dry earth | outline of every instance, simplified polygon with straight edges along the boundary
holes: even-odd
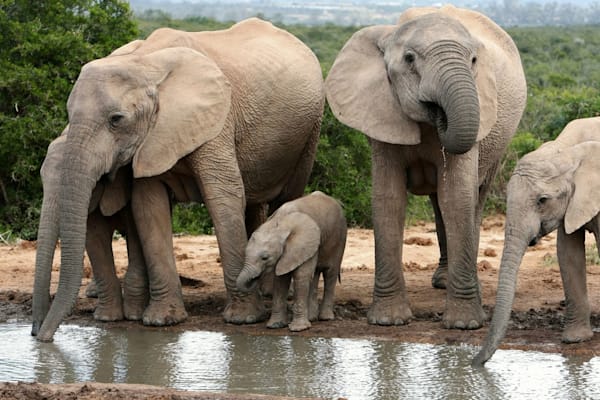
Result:
[[[342,267],[342,280],[336,291],[336,321],[315,322],[310,330],[292,334],[306,336],[380,338],[399,341],[480,345],[487,331],[487,327],[476,331],[443,330],[440,323],[445,301],[445,290],[432,289],[430,281],[439,255],[434,225],[430,223],[421,223],[406,229],[404,250],[405,276],[414,318],[409,325],[398,327],[373,326],[366,323],[366,312],[371,301],[374,270],[373,234],[371,230],[350,229]],[[600,354],[600,335],[596,334],[591,341],[580,344],[563,345],[560,341],[564,310],[562,284],[556,260],[555,235],[550,235],[528,251],[520,268],[517,291],[510,328],[502,347],[594,356]],[[184,298],[190,316],[187,321],[170,329],[192,330],[196,329],[253,334],[290,335],[288,329],[267,330],[264,323],[246,326],[237,326],[223,323],[221,315],[225,302],[225,293],[215,236],[175,237],[175,249],[178,269],[182,278]],[[30,319],[35,255],[35,242],[19,242],[0,246],[0,321]],[[20,384],[0,384],[0,399],[9,398],[124,398],[183,399],[234,398],[223,395],[197,394],[157,388],[89,384],[58,385]],[[490,315],[495,301],[495,291],[504,235],[504,218],[497,216],[485,220],[481,232],[478,266],[485,308]],[[85,276],[76,310],[69,320],[80,324],[97,324],[92,317],[95,300],[85,298],[83,294],[90,277],[89,262],[85,259]],[[600,265],[589,265],[587,274],[593,326],[600,327]],[[126,267],[126,255],[124,239],[116,239],[114,245],[118,273],[122,276]],[[52,291],[57,288],[59,255],[58,250],[53,270]],[[109,330],[111,326],[133,324],[137,322],[101,323]],[[235,398],[269,399],[264,396],[239,397]],[[590,236],[587,241],[590,250],[594,246]]]

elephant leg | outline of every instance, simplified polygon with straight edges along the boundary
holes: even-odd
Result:
[[[122,216],[126,221],[126,235],[128,258],[128,268],[124,278],[123,293],[123,309],[125,318],[129,320],[142,320],[144,311],[148,305],[150,296],[148,274],[144,258],[142,247],[138,233],[130,210],[120,212]]]
[[[564,225],[558,228],[557,245],[557,253],[566,301],[566,306],[565,325],[562,337],[562,341],[566,343],[572,343],[584,341],[591,339],[593,335],[590,322],[590,307],[587,293],[586,272],[585,247],[585,230],[582,228],[567,236],[564,230]]]
[[[305,264],[294,271],[294,278],[293,282],[294,288],[294,296],[292,310],[293,317],[288,330],[296,332],[308,329],[312,326],[309,320],[309,310],[311,295],[313,275],[319,277],[315,272],[314,263],[311,269],[313,273],[310,277],[300,269],[306,269],[307,265]]]
[[[287,296],[291,281],[291,274],[286,274],[281,276],[277,276],[274,280],[273,291],[272,312],[270,318],[267,323],[267,328],[281,328],[288,325],[287,300]]]
[[[283,204],[294,199],[301,197],[304,193],[305,188],[308,183],[313,167],[320,135],[321,118],[313,125],[311,134],[296,164],[290,177],[287,181],[279,196],[269,204],[269,214],[271,214]]]
[[[339,272],[339,268],[329,268],[324,271],[323,275],[324,279],[324,287],[323,298],[320,309],[319,316],[319,320],[332,320],[335,318],[334,311],[334,302],[335,288],[337,283]]]
[[[373,180],[372,199],[375,245],[375,277],[373,297],[373,302],[368,312],[367,318],[370,324],[389,325],[404,325],[412,318],[412,314],[406,292],[402,261],[402,249],[407,198],[407,187],[406,168],[400,160],[394,146],[371,140],[372,152],[372,172]]]
[[[113,229],[107,218],[102,215],[99,210],[97,210],[88,215],[86,242],[86,250],[92,266],[93,272],[96,282],[98,300],[94,315],[94,319],[102,321],[114,321],[123,319],[123,303],[121,291],[121,285],[115,271],[114,258],[112,248],[112,241]]]
[[[308,310],[308,317],[309,321],[316,321],[319,317],[319,311],[318,290],[321,273],[318,269],[312,278],[309,289]]]
[[[267,314],[262,300],[257,290],[247,293],[240,292],[236,286],[236,280],[243,266],[247,241],[247,232],[245,224],[245,198],[244,185],[237,161],[233,139],[229,139],[223,136],[209,142],[204,145],[187,157],[186,161],[195,176],[203,198],[212,220],[218,242],[223,268],[225,285],[228,297],[223,316],[226,322],[237,324],[255,323],[266,319]],[[232,143],[222,143],[228,140]]]
[[[136,179],[133,184],[131,203],[135,222],[146,264],[149,282],[150,298],[149,303],[143,314],[142,320],[145,325],[163,326],[179,323],[187,318],[187,313],[184,306],[180,281],[176,267],[173,247],[170,202],[167,190],[162,182],[154,178]]]
[[[98,296],[98,290],[95,276],[93,276],[91,280],[88,284],[86,288],[85,293],[86,297],[91,298],[97,298]]]
[[[440,253],[439,263],[437,268],[432,277],[432,285],[434,288],[445,289],[447,283],[448,269],[447,245],[445,228],[438,202],[437,194],[433,194],[429,196],[434,211],[436,228],[436,232]]]
[[[445,328],[468,329],[477,329],[482,326],[486,316],[483,310],[476,266],[479,237],[478,204],[479,197],[478,172],[478,150],[474,148],[467,153],[460,155],[446,154],[446,168],[438,170],[438,201],[446,233],[448,260],[448,273],[446,307],[443,319]]]
[[[259,204],[246,205],[245,219],[245,223],[247,234],[247,238],[249,238],[255,230],[265,222],[267,218],[268,206],[267,204],[263,203]],[[275,275],[273,268],[264,272],[259,279],[259,291],[262,296],[271,297],[273,293],[273,280]]]

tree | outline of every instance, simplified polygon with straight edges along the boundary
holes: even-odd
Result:
[[[35,238],[42,194],[41,183],[38,172],[50,141],[61,133],[67,122],[66,100],[82,66],[90,60],[104,56],[137,36],[137,26],[127,3],[119,0],[56,0],[48,1],[26,0],[0,0],[0,96],[0,229],[10,229],[19,236],[25,238]]]

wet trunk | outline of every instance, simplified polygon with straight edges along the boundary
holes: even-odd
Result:
[[[81,283],[83,266],[83,259],[85,247],[87,219],[92,191],[101,175],[90,167],[93,157],[89,150],[94,146],[71,145],[64,153],[64,164],[61,183],[59,220],[61,244],[61,265],[58,289],[54,300],[37,336],[39,341],[51,341],[56,330],[64,317],[70,313],[77,299]]]
[[[524,235],[509,235],[506,240],[501,261],[495,307],[488,333],[481,349],[472,362],[474,366],[481,366],[493,355],[505,335],[508,325],[515,295],[518,269],[528,245],[528,241]]]
[[[32,335],[37,335],[50,307],[50,285],[52,265],[56,246],[58,239],[59,222],[58,213],[58,198],[59,178],[55,181],[44,185],[44,194],[38,232],[37,243],[33,299],[32,300]]]

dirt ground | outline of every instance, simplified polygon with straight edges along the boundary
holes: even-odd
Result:
[[[184,236],[175,238],[175,250],[178,268],[182,278],[184,298],[189,316],[187,321],[170,329],[219,331],[233,333],[359,338],[383,338],[389,340],[441,344],[481,344],[488,327],[475,331],[446,330],[441,327],[441,317],[445,302],[445,291],[432,288],[431,277],[439,256],[434,223],[421,223],[407,228],[405,235],[404,256],[405,277],[414,318],[407,326],[387,327],[369,325],[366,321],[366,312],[371,302],[374,273],[374,243],[372,230],[350,229],[343,262],[341,283],[336,290],[336,321],[314,322],[311,330],[293,334],[286,329],[268,330],[264,322],[255,325],[239,326],[224,323],[221,317],[225,302],[225,292],[215,236]],[[556,258],[555,235],[550,235],[526,253],[519,272],[518,287],[509,329],[502,347],[594,356],[600,354],[600,335],[585,343],[565,345],[560,342],[564,309],[562,284]],[[0,245],[0,321],[30,319],[35,255],[34,241]],[[222,395],[198,394],[156,388],[89,384],[71,385],[0,384],[0,398],[88,398],[150,398],[154,399],[187,398],[203,399],[214,398],[235,398]],[[504,236],[504,220],[502,216],[486,218],[482,226],[478,262],[478,267],[485,309],[491,315],[495,301],[497,278]],[[77,306],[69,321],[81,324],[96,324],[92,315],[96,299],[85,299],[84,292],[92,274],[86,258],[83,284]],[[600,265],[589,265],[587,274],[593,327],[600,327]],[[114,245],[118,274],[123,275],[126,268],[125,240],[116,239]],[[53,270],[52,291],[57,288],[59,255],[58,250]],[[99,324],[106,327],[133,324],[137,322],[117,322]],[[592,249],[593,239],[588,237],[588,249]],[[268,399],[264,396],[236,397]]]

